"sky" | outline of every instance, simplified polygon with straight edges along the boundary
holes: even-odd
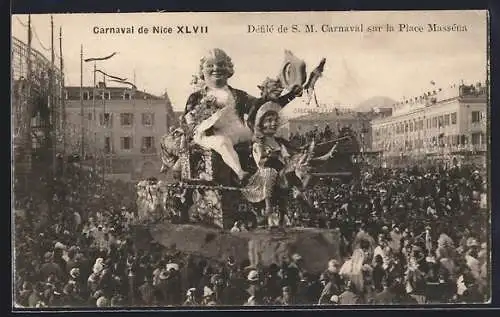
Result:
[[[355,105],[373,96],[387,96],[397,101],[409,96],[416,96],[432,88],[430,82],[435,81],[436,87],[447,86],[463,80],[467,83],[484,82],[487,77],[487,11],[369,12],[350,12],[217,13],[150,13],[54,14],[56,56],[59,56],[59,27],[62,27],[62,49],[66,85],[80,86],[80,51],[82,44],[84,58],[106,56],[113,52],[119,53],[110,60],[99,62],[97,67],[110,74],[134,80],[138,88],[152,94],[160,95],[167,91],[175,110],[182,110],[191,91],[190,80],[198,70],[200,58],[210,49],[217,47],[226,51],[235,64],[235,73],[228,83],[232,86],[256,96],[260,95],[257,86],[265,77],[276,77],[284,60],[284,50],[288,49],[306,62],[308,71],[312,70],[324,56],[327,60],[323,76],[316,84],[316,94],[319,102],[328,104]],[[248,33],[248,25],[293,25],[315,24],[319,29],[324,24],[340,26],[363,24],[365,31],[369,25],[401,24],[425,26],[429,23],[466,25],[468,32],[403,32],[351,33],[347,32],[285,33]],[[34,30],[33,47],[50,57],[50,15],[31,15]],[[11,35],[27,43],[27,15],[13,15]],[[135,34],[93,34],[94,26],[103,27],[135,27]],[[209,34],[176,34],[177,25],[208,25]],[[151,28],[156,25],[173,26],[173,34],[136,34],[140,26]],[[83,71],[83,85],[92,85],[92,63],[85,63]],[[303,99],[296,104],[304,106]]]

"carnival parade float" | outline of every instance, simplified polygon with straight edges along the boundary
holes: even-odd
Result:
[[[312,271],[316,262],[321,266],[330,259],[340,257],[340,234],[337,229],[297,228],[288,212],[291,204],[300,204],[302,210],[314,207],[304,192],[317,178],[340,166],[354,177],[356,173],[351,157],[360,151],[356,139],[348,129],[343,129],[336,139],[318,144],[313,141],[305,147],[298,148],[276,134],[280,121],[279,113],[290,101],[305,94],[310,98],[325,66],[325,58],[307,76],[305,63],[289,51],[285,51],[285,59],[277,78],[266,78],[260,86],[261,96],[257,98],[228,85],[227,80],[235,73],[231,59],[222,49],[214,49],[201,59],[199,77],[202,82],[198,90],[189,96],[180,124],[161,139],[162,173],[173,173],[175,181],[167,184],[152,178],[137,184],[137,202],[140,220],[149,231],[153,239],[166,246],[173,245],[184,252],[201,254],[210,258],[225,258],[229,256],[248,257],[252,265],[279,263],[294,253],[308,255]],[[240,229],[248,223],[253,230]]]

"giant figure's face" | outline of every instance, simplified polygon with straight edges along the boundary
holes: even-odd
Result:
[[[258,87],[261,91],[261,96],[266,99],[270,100],[274,100],[278,99],[281,95],[282,91],[284,90],[279,80],[272,79],[268,78],[266,78],[266,80],[260,85]]]
[[[283,90],[283,87],[277,82],[275,83],[270,83],[267,88],[268,96],[271,99],[278,99],[280,96]]]
[[[203,64],[202,71],[204,79],[207,83],[226,84],[229,77],[229,73],[228,70],[229,66],[226,60],[222,59],[215,58],[211,58],[206,60]]]

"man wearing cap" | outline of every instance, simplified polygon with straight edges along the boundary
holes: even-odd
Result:
[[[247,293],[248,293],[252,296],[256,296],[254,295],[261,292],[259,272],[256,270],[252,270],[248,273],[247,280],[249,286],[247,289]]]
[[[297,253],[296,253],[291,256],[291,261],[287,268],[287,282],[290,287],[292,294],[296,294],[298,285],[299,281],[300,282],[303,270],[303,259],[301,255]]]
[[[79,294],[81,290],[80,276],[80,272],[79,268],[74,268],[69,271],[70,278],[68,281],[68,284],[72,284],[74,286],[75,290],[76,293]]]
[[[470,269],[473,276],[478,280],[479,280],[481,270],[480,265],[480,263],[478,259],[478,255],[480,247],[479,242],[474,238],[468,238],[466,242],[467,250],[465,256],[465,258],[467,265]]]

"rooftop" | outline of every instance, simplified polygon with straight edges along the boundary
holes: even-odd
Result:
[[[118,100],[129,99],[142,100],[146,99],[155,100],[165,100],[165,96],[158,96],[150,94],[144,91],[128,88],[130,87],[111,87],[109,86],[104,88],[98,87],[95,88],[96,95],[96,99],[102,99],[102,94],[105,92],[111,94],[105,99],[112,100]],[[67,100],[80,100],[80,86],[68,86],[64,88],[67,93]],[[93,86],[83,86],[82,90],[84,94],[84,100],[91,100],[92,98]]]
[[[474,85],[466,85],[462,83],[459,85],[453,84],[443,88],[437,88],[425,92],[421,95],[407,98],[405,96],[402,101],[392,104],[393,114],[397,115],[424,107],[431,106],[440,102],[457,98],[482,98],[486,97],[487,91],[487,86],[479,82]]]

